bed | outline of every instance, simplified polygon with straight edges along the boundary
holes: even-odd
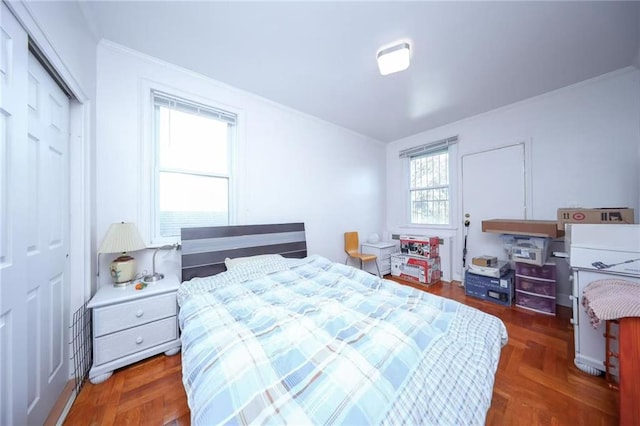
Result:
[[[507,340],[505,325],[497,318],[459,303],[390,281],[316,255],[307,256],[304,224],[288,224],[182,229],[183,283],[178,292],[182,346],[183,381],[194,425],[227,424],[444,424],[484,424],[491,401],[495,374],[501,351]]]

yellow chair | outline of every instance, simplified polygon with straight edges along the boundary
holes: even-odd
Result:
[[[378,271],[377,275],[381,277],[376,255],[368,254],[364,254],[360,253],[359,248],[359,238],[357,232],[345,232],[344,237],[345,242],[344,247],[345,251],[348,255],[346,261],[345,259],[345,264],[347,264],[350,258],[360,259],[360,269],[362,269],[364,262],[372,261],[375,263],[377,271]]]

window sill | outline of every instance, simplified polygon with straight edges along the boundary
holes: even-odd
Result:
[[[173,244],[181,245],[181,238],[178,236],[175,237],[157,238],[156,238],[152,240],[151,241],[147,247],[147,249],[154,249],[168,245],[175,245]]]
[[[423,229],[437,229],[444,230],[457,231],[458,227],[450,225],[438,225],[416,224],[406,224],[404,225],[400,225],[399,228],[404,229],[404,228]]]

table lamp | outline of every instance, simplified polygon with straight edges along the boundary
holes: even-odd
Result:
[[[146,283],[152,283],[164,279],[164,274],[160,273],[161,272],[156,272],[156,261],[155,263],[156,256],[159,250],[173,249],[177,248],[177,244],[169,244],[171,245],[166,245],[158,247],[155,249],[152,259],[152,274],[143,277],[142,281]]]
[[[116,287],[126,286],[127,283],[135,279],[137,269],[135,259],[126,253],[129,252],[145,249],[146,247],[134,223],[128,223],[123,222],[111,224],[97,253],[122,253],[110,264],[110,274]]]

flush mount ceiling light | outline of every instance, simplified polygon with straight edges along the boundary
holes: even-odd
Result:
[[[382,75],[386,75],[404,70],[408,68],[410,64],[410,46],[408,42],[404,42],[382,49],[377,54],[377,59],[379,70]]]

